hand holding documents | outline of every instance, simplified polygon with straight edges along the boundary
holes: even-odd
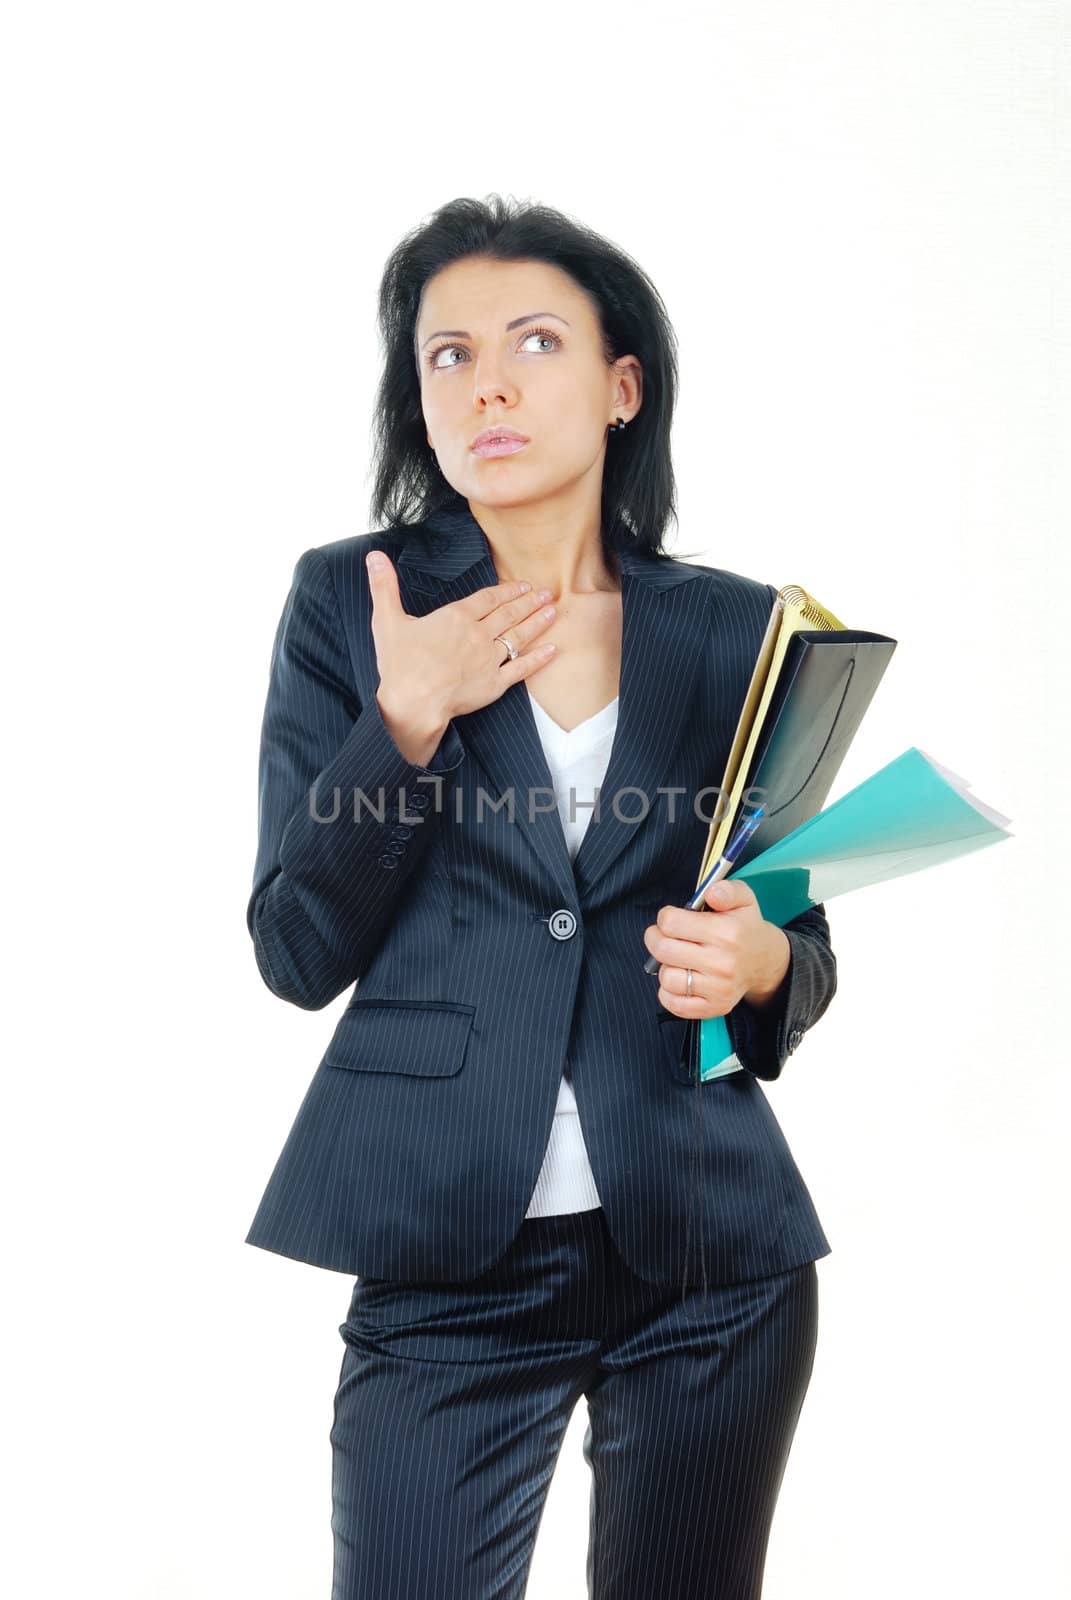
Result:
[[[702,886],[715,866],[748,882],[766,920],[782,926],[807,909],[849,891],[938,864],[1009,837],[1008,819],[968,793],[968,783],[914,746],[827,808],[821,808],[898,642],[881,634],[849,630],[802,589],[791,585],[779,591],[758,656],[729,755],[720,798],[697,881]],[[699,1076],[703,1081],[739,1069],[723,1016],[700,1020]],[[742,803],[752,812],[752,799],[762,801],[762,816],[727,868],[722,861],[730,835],[735,849]]]
[[[704,909],[706,891],[710,884],[718,881],[727,875],[740,857],[743,850],[765,813],[765,807],[760,805],[752,814],[741,819],[732,839],[716,863],[701,880],[697,888],[686,904],[688,910]],[[651,975],[657,974],[661,963],[658,957],[651,955],[645,964],[645,972]]]

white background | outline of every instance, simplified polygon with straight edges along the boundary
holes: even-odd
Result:
[[[1013,819],[1014,839],[952,864],[829,904],[841,979],[835,1003],[768,1092],[834,1247],[820,1265],[820,1345],[770,1539],[764,1600],[1066,1594],[1067,934],[1068,301],[1068,6],[933,0],[513,8],[187,4],[38,5],[9,12],[2,39],[5,526],[4,680],[7,691],[5,1253],[5,1590],[25,1600],[68,1593],[119,1600],[327,1600],[331,1574],[329,1426],[351,1280],[245,1246],[245,1229],[337,1016],[284,1006],[262,986],[244,921],[255,849],[257,744],[272,638],[297,557],[309,546],[367,530],[369,439],[378,358],[373,304],[383,261],[400,236],[450,197],[498,192],[557,205],[635,255],[659,286],[680,339],[682,388],[674,438],[682,551],[774,584],[800,582],[852,625],[892,634],[900,645],[830,799],[916,743]],[[589,1490],[580,1402],[548,1497],[528,1589],[531,1600],[583,1600]]]

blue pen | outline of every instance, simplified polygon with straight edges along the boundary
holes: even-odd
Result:
[[[713,882],[725,876],[735,863],[743,848],[750,838],[765,812],[765,804],[760,804],[754,812],[739,823],[736,831],[725,851],[698,887],[684,909],[694,910],[702,908],[706,889]],[[662,962],[654,956],[648,956],[643,969],[648,975],[657,975]]]

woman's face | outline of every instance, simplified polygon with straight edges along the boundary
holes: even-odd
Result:
[[[503,262],[469,258],[442,269],[426,283],[415,328],[422,403],[428,438],[445,478],[473,506],[504,507],[555,501],[562,507],[599,507],[608,427],[619,415],[628,423],[640,408],[643,378],[636,357],[624,356],[609,368],[604,361],[596,312],[586,294],[566,272],[544,262]],[[498,423],[528,437],[528,443],[512,454],[480,457],[471,448],[475,436]]]

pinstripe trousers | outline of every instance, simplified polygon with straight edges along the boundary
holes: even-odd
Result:
[[[759,1597],[773,1512],[814,1360],[819,1309],[815,1261],[770,1277],[706,1288],[656,1285],[634,1274],[615,1249],[601,1206],[587,1211],[527,1218],[506,1254],[476,1279],[451,1283],[407,1283],[359,1277],[340,1333],[345,1345],[331,1428],[334,1556],[332,1600],[522,1600],[548,1486],[573,1409],[582,1394],[590,1412],[583,1452],[592,1474],[586,1575],[589,1600],[754,1600]]]

